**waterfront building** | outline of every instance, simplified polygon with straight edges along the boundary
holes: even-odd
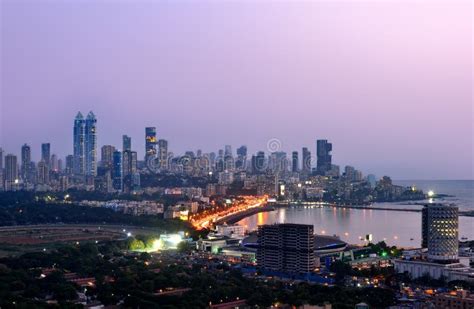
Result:
[[[5,157],[5,190],[8,191],[13,191],[18,189],[19,178],[18,171],[17,156],[16,156],[12,154],[7,154]]]
[[[428,248],[427,255],[427,259],[423,259],[422,255],[395,260],[395,270],[400,273],[408,272],[413,280],[427,274],[436,279],[444,276],[448,281],[459,280],[474,282],[474,269],[469,267],[469,261],[460,261],[458,255],[459,242],[458,237],[458,207],[453,205],[437,204],[426,204],[422,211],[422,247]]]
[[[145,130],[145,162],[148,162],[149,158],[153,158],[155,157],[157,153],[156,146],[157,142],[156,133],[156,127],[146,127]]]
[[[123,135],[122,138],[123,147],[123,151],[131,151],[132,141],[131,142],[131,137],[127,136],[128,135]]]
[[[93,112],[91,110],[86,118],[85,123],[85,176],[97,176],[97,130],[96,126],[97,124],[97,120]]]
[[[85,167],[85,163],[84,159],[85,153],[85,121],[81,112],[78,112],[74,121],[73,136],[73,145],[74,167],[74,171],[73,171],[75,175],[84,175]]]
[[[122,154],[121,152],[117,150],[113,152],[113,157],[112,184],[113,190],[121,192],[123,189],[123,178],[122,171],[123,173],[122,166]]]
[[[458,235],[458,207],[453,205],[439,204],[426,204],[422,211],[422,247],[428,248],[428,260],[435,262],[450,263],[458,261],[458,250],[459,246]]]
[[[51,161],[50,143],[42,143],[41,146],[41,160],[43,160],[48,167],[50,167]]]
[[[332,145],[330,142],[329,144],[327,140],[317,140],[317,170],[318,174],[322,175],[326,175],[327,172],[330,171],[332,162],[332,158],[331,153],[332,149]]]
[[[312,225],[294,224],[276,224],[274,225],[262,225],[258,226],[257,259],[257,263],[259,267],[267,270],[289,273],[307,273],[313,271],[315,267],[314,244],[314,229]]]

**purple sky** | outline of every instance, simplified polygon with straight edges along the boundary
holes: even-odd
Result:
[[[120,147],[122,134],[132,135],[134,148],[143,154],[144,126],[157,126],[159,138],[168,139],[172,151],[180,153],[188,149],[214,151],[226,144],[237,146],[247,143],[250,151],[266,150],[268,139],[278,138],[287,152],[306,146],[314,153],[316,138],[326,138],[333,142],[333,161],[342,166],[347,164],[377,175],[388,174],[397,179],[473,179],[473,150],[472,1],[259,1],[80,1],[2,0],[1,5],[1,95],[0,146],[7,152],[18,153],[23,142],[32,145],[34,159],[39,158],[41,142],[52,142],[52,152],[62,156],[72,152],[72,120],[79,109],[84,113],[93,110],[98,118],[99,145],[112,144]]]

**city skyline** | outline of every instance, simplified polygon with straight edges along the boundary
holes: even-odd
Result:
[[[447,2],[368,5],[364,3],[317,2],[309,4],[295,3],[237,5],[229,3],[216,7],[214,3],[192,4],[125,3],[113,5],[104,3],[72,4],[3,1],[2,6],[2,81],[0,145],[6,152],[18,155],[24,142],[31,146],[32,157],[37,161],[42,143],[51,143],[51,152],[63,157],[72,152],[70,120],[77,112],[93,110],[98,118],[97,145],[111,144],[121,149],[123,134],[131,136],[139,158],[143,157],[145,127],[157,126],[157,139],[167,139],[171,152],[180,153],[190,150],[216,151],[228,143],[235,147],[247,145],[250,153],[266,149],[266,143],[273,138],[278,138],[287,154],[306,146],[314,156],[316,139],[326,139],[335,145],[333,160],[334,164],[355,166],[364,172],[391,176],[397,179],[473,179],[472,96],[470,28],[472,4],[465,0],[449,6]],[[108,25],[103,24],[101,16],[112,11]]]

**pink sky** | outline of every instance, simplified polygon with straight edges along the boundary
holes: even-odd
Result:
[[[78,109],[85,113],[92,109],[98,117],[99,144],[113,144],[120,147],[122,134],[132,135],[134,148],[143,154],[144,126],[157,126],[159,138],[168,139],[172,151],[179,153],[188,150],[216,151],[225,144],[248,145],[250,151],[265,150],[268,139],[278,138],[287,152],[306,146],[314,153],[316,139],[324,138],[334,142],[333,160],[342,167],[347,164],[378,175],[387,174],[399,179],[473,179],[473,112],[472,45],[473,9],[471,1],[186,1],[24,1],[3,0],[1,4],[1,97],[0,148],[18,154],[23,143],[32,144],[34,158],[39,158],[41,142],[51,142],[53,152],[63,156],[72,152],[72,120]]]

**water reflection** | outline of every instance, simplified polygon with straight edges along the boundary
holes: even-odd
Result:
[[[409,212],[399,212],[379,210],[367,210],[332,208],[328,207],[318,208],[290,207],[292,208],[279,208],[274,211],[261,213],[246,218],[240,221],[239,224],[246,226],[248,230],[255,230],[257,226],[262,224],[285,223],[290,223],[313,224],[316,233],[330,235],[339,235],[343,240],[353,244],[360,244],[364,242],[359,239],[368,234],[372,234],[374,243],[385,239],[388,244],[409,247],[419,247],[421,243],[421,213]],[[474,240],[474,218],[470,217],[460,217],[460,237],[464,236]]]

